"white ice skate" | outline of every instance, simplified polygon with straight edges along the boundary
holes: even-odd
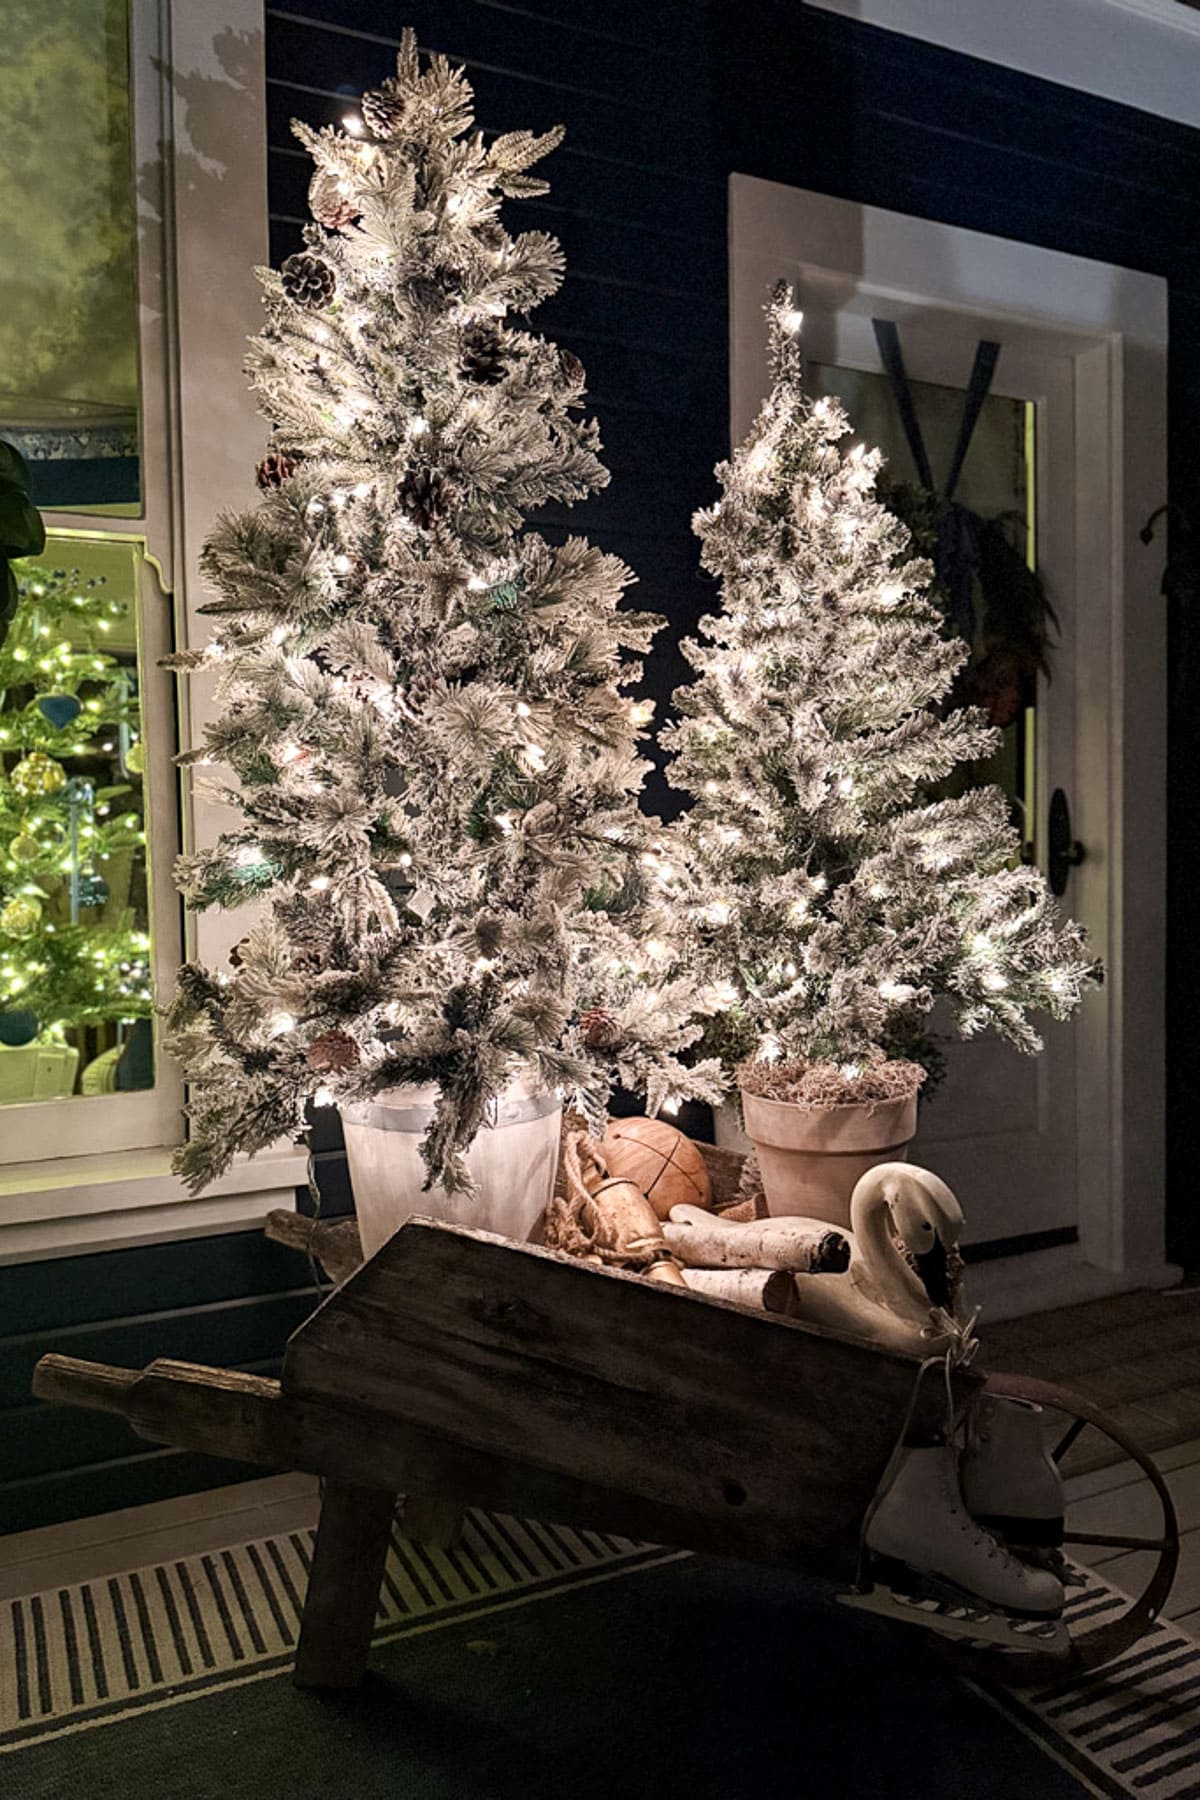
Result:
[[[921,1624],[948,1635],[1008,1646],[1051,1651],[1067,1647],[1068,1637],[1061,1619],[1064,1597],[1062,1582],[1049,1570],[1032,1568],[1012,1555],[971,1517],[962,1500],[954,1448],[943,1445],[904,1450],[903,1460],[869,1520],[865,1539],[876,1583],[869,1591],[841,1597],[862,1609]]]
[[[970,1514],[989,1531],[1014,1547],[1048,1549],[1062,1544],[1064,1497],[1061,1477],[1043,1435],[1045,1413],[1034,1403],[983,1394],[972,1415],[967,1445],[959,1465],[963,1500]]]

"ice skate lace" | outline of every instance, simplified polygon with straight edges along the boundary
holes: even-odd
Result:
[[[863,1517],[858,1542],[854,1587],[860,1588],[868,1548],[867,1535],[874,1518],[898,1476],[904,1457],[905,1446],[926,1374],[935,1367],[942,1369],[945,1391],[947,1444],[953,1445],[957,1427],[953,1378],[955,1370],[970,1364],[979,1346],[973,1331],[979,1315],[977,1308],[965,1322],[956,1319],[940,1308],[933,1312],[922,1336],[949,1340],[945,1350],[920,1362],[901,1425],[882,1476]],[[1004,1565],[1018,1566],[1002,1545],[976,1524],[962,1505],[961,1496],[953,1491],[947,1470],[946,1485],[953,1515],[958,1518],[961,1531],[972,1533],[991,1560],[1003,1559]]]

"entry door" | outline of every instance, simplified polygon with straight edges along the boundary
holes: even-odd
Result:
[[[1050,678],[1029,678],[1015,716],[1003,727],[1000,751],[987,765],[957,774],[955,792],[966,782],[996,782],[1007,795],[1027,860],[1046,868],[1049,797],[1057,788],[1077,804],[1074,730],[1076,567],[1074,534],[1076,478],[1073,358],[1024,336],[1020,345],[1003,344],[989,394],[981,408],[954,496],[985,519],[1004,518],[1010,541],[1027,563],[1037,567],[1058,620]],[[1030,1059],[990,1034],[967,1042],[957,1038],[949,1008],[939,1008],[931,1023],[946,1063],[945,1077],[922,1110],[914,1157],[934,1168],[968,1199],[968,1241],[1022,1244],[1070,1240],[1077,1228],[1076,1083],[1079,1051],[1077,1023],[1046,1022],[1044,1055]],[[885,451],[889,478],[914,491],[920,484],[889,377],[882,371],[871,322],[858,313],[822,319],[818,311],[806,320],[807,384],[813,394],[835,393],[846,407],[857,438]],[[901,349],[922,436],[937,488],[948,474],[963,413],[965,387],[980,336],[978,322],[962,315],[925,318],[909,309],[900,328]]]
[[[896,323],[937,481],[945,476],[977,344],[989,338],[1002,346],[988,405],[958,495],[984,513],[1021,509],[1059,625],[1050,681],[1039,681],[1006,774],[1031,858],[1046,870],[1049,800],[1061,788],[1087,857],[1071,874],[1062,904],[1086,926],[1108,977],[1069,1024],[1037,1021],[1047,1044],[1043,1056],[1027,1059],[992,1036],[947,1043],[948,1076],[922,1117],[915,1155],[950,1181],[964,1204],[970,1242],[1033,1250],[1078,1236],[1085,1261],[1157,1280],[1163,1269],[1163,1094],[1162,1047],[1165,824],[1165,634],[1160,595],[1161,549],[1146,553],[1139,528],[1165,497],[1166,285],[1155,277],[735,174],[730,183],[732,441],[741,441],[766,388],[762,303],[781,275],[794,283],[804,315],[803,346],[813,384],[843,391],[858,438],[881,445],[903,477],[913,469],[876,345],[873,318]]]

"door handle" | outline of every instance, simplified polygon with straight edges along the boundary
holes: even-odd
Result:
[[[1073,837],[1069,803],[1065,792],[1061,787],[1055,789],[1050,799],[1048,839],[1048,878],[1052,893],[1060,898],[1066,891],[1071,869],[1082,863],[1086,855],[1085,847]]]

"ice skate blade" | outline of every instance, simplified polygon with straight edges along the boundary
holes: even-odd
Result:
[[[871,1590],[842,1592],[837,1597],[841,1603],[875,1615],[908,1624],[919,1625],[938,1634],[966,1642],[998,1646],[1010,1650],[1047,1655],[1066,1654],[1070,1648],[1070,1638],[1063,1619],[1017,1618],[970,1602],[916,1596],[876,1584]]]

